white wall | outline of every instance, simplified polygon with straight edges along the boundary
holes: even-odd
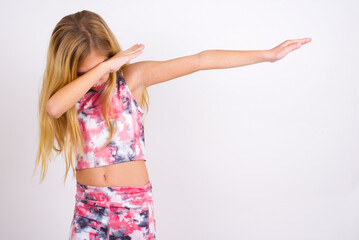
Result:
[[[122,48],[126,49],[136,43],[146,44],[143,53],[132,62],[147,60],[166,60],[196,53],[207,49],[256,50],[270,49],[288,39],[311,37],[312,42],[291,53],[276,63],[263,63],[237,68],[201,71],[150,87],[150,111],[145,124],[147,164],[153,188],[157,226],[157,239],[164,240],[190,239],[293,240],[359,240],[359,148],[358,73],[359,33],[358,1],[335,1],[229,1],[100,1],[18,1],[3,2],[0,12],[1,46],[0,64],[1,72],[1,170],[0,174],[1,208],[0,223],[1,239],[67,239],[75,201],[75,180],[70,173],[66,186],[62,184],[65,167],[63,159],[57,158],[50,166],[45,182],[41,186],[32,175],[38,141],[37,105],[50,35],[57,22],[65,15],[86,9],[99,13],[114,32]]]

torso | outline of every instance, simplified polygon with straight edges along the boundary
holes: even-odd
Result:
[[[144,160],[135,160],[137,161],[132,161],[114,164],[106,166],[85,169],[77,170],[76,173],[76,179],[78,183],[86,185],[97,186],[105,186],[109,187],[122,186],[142,186],[148,183],[149,177],[147,170],[146,165]],[[126,68],[123,73],[127,84],[137,103],[141,106],[142,100],[142,94],[144,89],[140,87],[138,83],[140,80],[130,74],[126,74]]]

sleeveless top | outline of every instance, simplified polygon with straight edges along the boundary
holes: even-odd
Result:
[[[106,147],[99,148],[105,144],[109,137],[110,133],[105,121],[100,114],[98,101],[103,90],[97,92],[91,88],[76,104],[77,114],[84,141],[83,155],[81,158],[79,153],[76,154],[76,170],[96,167],[137,160],[145,160],[145,144],[143,120],[143,111],[137,103],[125,81],[124,77],[122,73],[116,72],[117,77],[116,84],[111,102],[117,126],[112,139]],[[113,120],[109,115],[110,120],[113,124]]]

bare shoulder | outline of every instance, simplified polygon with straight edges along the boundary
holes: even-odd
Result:
[[[135,89],[139,88],[144,89],[150,86],[161,83],[183,76],[196,72],[201,70],[201,65],[200,61],[201,57],[201,52],[195,54],[162,61],[142,61],[130,64],[124,69],[124,75],[126,74],[128,81],[128,85],[132,85],[134,90]]]
[[[146,87],[143,76],[143,68],[141,62],[135,62],[137,63],[132,63],[127,65],[123,70],[123,74],[127,85],[136,101],[141,107],[142,104],[142,96],[144,91]]]
[[[141,62],[134,62],[136,63],[131,63],[127,65],[128,66],[124,68],[123,73],[126,83],[132,92],[139,89],[144,89],[145,87],[145,85],[143,79],[143,70]]]

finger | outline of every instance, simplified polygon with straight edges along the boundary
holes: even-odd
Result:
[[[134,45],[130,48],[127,50],[133,51],[139,48],[143,48],[145,46],[142,44],[136,44]]]
[[[141,46],[138,44],[136,44],[132,46],[125,51],[126,52],[134,51],[135,50],[139,47]]]
[[[310,38],[304,38],[302,44],[305,44],[311,42],[312,39]]]
[[[138,50],[140,51],[137,51],[132,54],[131,55],[135,57],[141,54],[142,52],[142,50]]]
[[[138,51],[138,49],[128,49],[125,51],[123,51],[121,55],[130,55]]]
[[[129,52],[128,53],[128,54],[132,54],[138,52],[138,51],[142,51],[144,48],[144,44],[143,46],[139,46],[139,47]]]
[[[299,45],[305,44],[311,41],[311,38],[304,38],[300,39],[288,40],[285,45],[285,46],[295,43],[300,43],[297,45],[301,46]]]
[[[134,45],[124,51],[125,52],[131,51],[135,49],[136,47],[136,45]]]
[[[302,45],[302,43],[300,42],[294,42],[286,47],[288,51],[289,52],[293,51],[301,47]]]
[[[145,47],[144,44],[140,44],[135,48],[138,49],[143,49]]]
[[[134,54],[130,55],[129,54],[129,59],[133,59],[140,55],[142,53],[140,52]]]
[[[298,41],[295,39],[291,40],[288,40],[284,42],[284,46],[287,46],[292,44]]]
[[[126,55],[132,55],[138,52],[141,52],[143,49],[143,47],[139,47],[139,48],[126,52]]]
[[[142,45],[138,43],[136,44],[131,47],[136,48]]]
[[[133,46],[134,48],[133,49],[143,48],[144,46],[144,44],[137,44]]]
[[[296,40],[296,42],[301,44],[305,44],[311,41],[311,39],[309,38],[302,38],[304,39],[300,39]]]

